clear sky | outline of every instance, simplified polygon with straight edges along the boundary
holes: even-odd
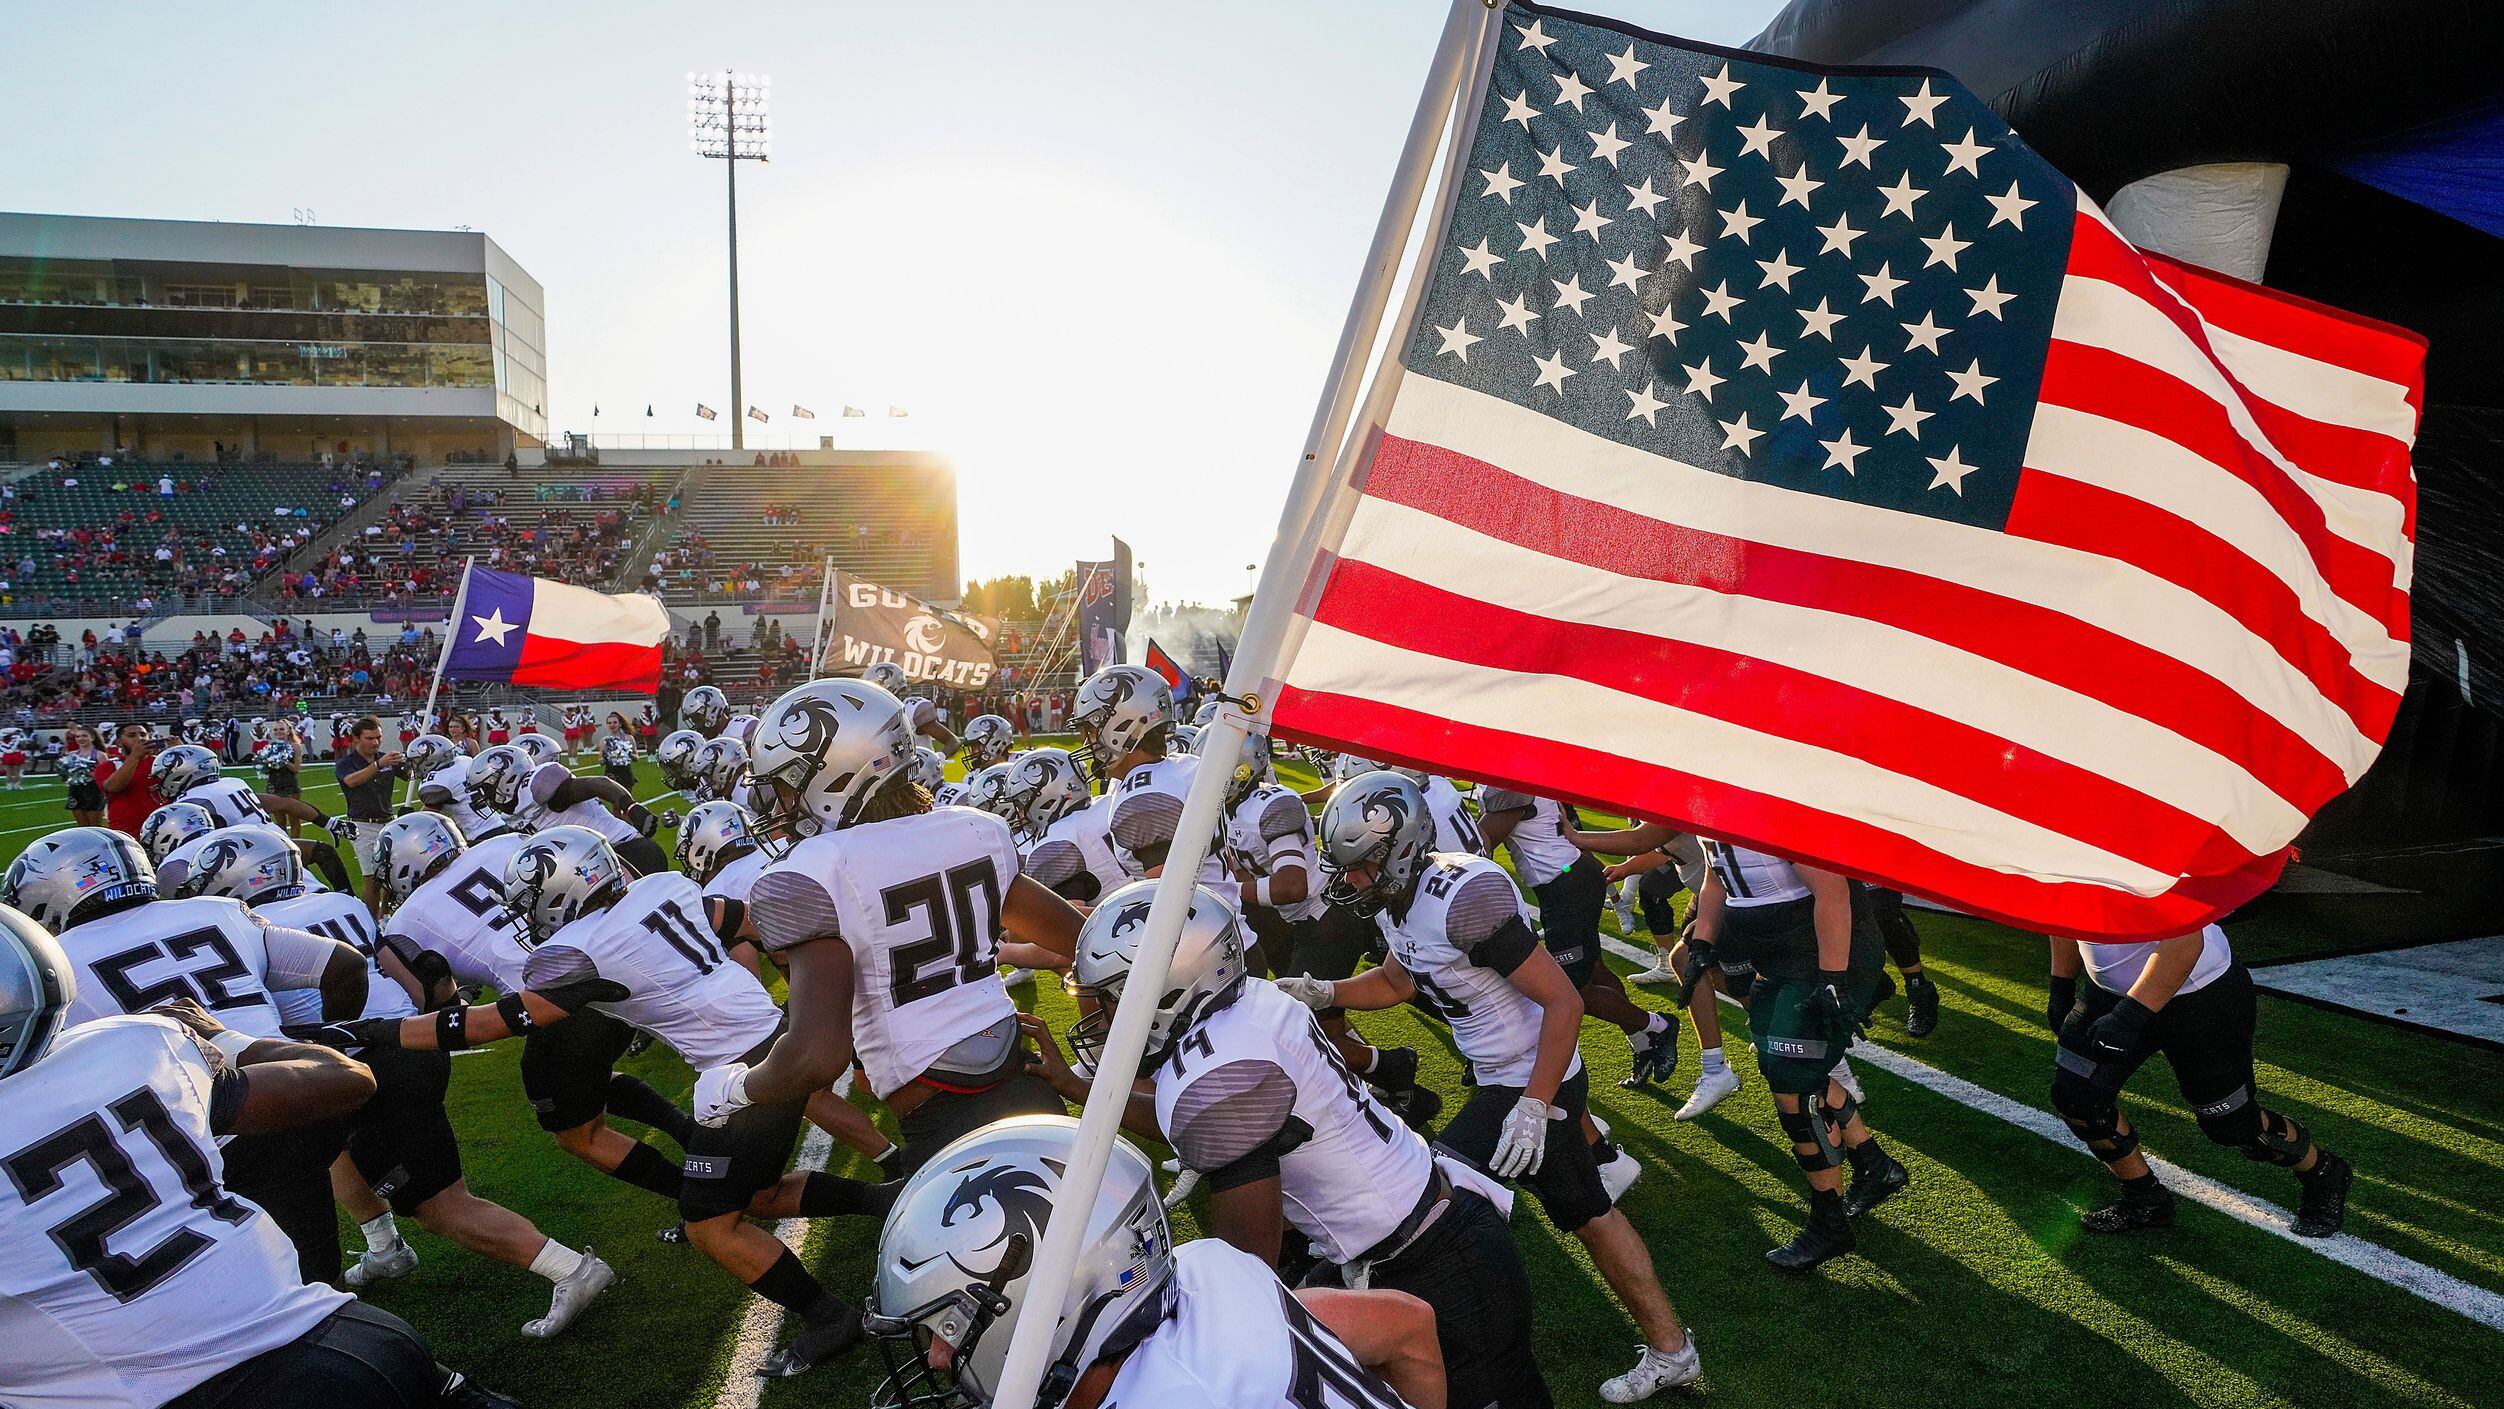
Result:
[[[286,223],[300,206],[331,226],[471,227],[486,231],[547,286],[553,427],[606,432],[716,432],[692,414],[699,399],[728,413],[722,166],[685,145],[685,72],[730,67],[773,77],[773,162],[741,167],[745,395],[775,418],[764,435],[827,434],[948,449],[960,463],[965,574],[1050,573],[1127,538],[1159,598],[1230,598],[1264,552],[1442,15],[1440,0],[1174,0],[1045,5],[998,0],[712,0],[708,3],[256,3],[245,6],[13,5],[6,23],[18,72],[84,75],[15,103],[0,209]],[[1763,27],[1777,0],[1602,0],[1591,8],[1672,33],[1737,43]],[[911,418],[840,419],[845,402]]]

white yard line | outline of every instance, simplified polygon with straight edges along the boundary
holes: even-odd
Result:
[[[773,1350],[785,1317],[783,1307],[764,1298],[752,1296],[742,1318],[721,1389],[715,1401],[716,1409],[755,1409],[764,1383],[755,1372]],[[794,1168],[810,1173],[824,1169],[831,1155],[832,1139],[822,1130],[811,1125]],[[783,1218],[773,1229],[774,1236],[797,1254],[813,1220],[801,1217]]]
[[[2504,1331],[2504,1295],[2473,1284],[2346,1233],[2323,1239],[2301,1238],[2291,1233],[2289,1211],[2215,1180],[2150,1155],[2149,1162],[2173,1192],[2328,1259],[2456,1313],[2493,1330]],[[1862,1042],[1853,1047],[1851,1057],[2068,1148],[2078,1148],[2075,1140],[2058,1116],[2019,1102],[1873,1042]],[[1606,951],[1628,962],[1649,966],[1654,951],[1603,935]]]

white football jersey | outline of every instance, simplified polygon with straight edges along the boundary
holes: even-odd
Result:
[[[949,780],[941,783],[933,792],[935,806],[944,807],[963,805],[968,783],[958,780]]]
[[[1721,880],[1727,905],[1742,908],[1771,905],[1806,898],[1812,893],[1789,860],[1721,841],[1708,841],[1704,843],[1707,859]]]
[[[1182,755],[1156,760],[1135,768],[1111,786],[1110,830],[1115,843],[1138,859],[1172,843],[1200,761],[1196,756]],[[1198,879],[1231,900],[1235,892],[1232,876],[1226,871],[1222,855],[1223,827],[1211,840],[1200,865]]]
[[[761,849],[755,849],[722,865],[710,881],[703,883],[703,892],[709,898],[746,902],[758,875],[762,873],[769,859]]]
[[[1001,906],[1020,864],[1008,823],[969,808],[951,808],[806,837],[765,868],[750,891],[750,916],[762,947],[771,951],[834,935],[848,943],[855,960],[852,1043],[875,1094],[883,1099],[924,1073],[950,1048],[1014,1017],[1015,1008],[996,969]]]
[[[755,731],[759,723],[759,717],[753,714],[743,712],[733,714],[725,725],[720,737],[732,739],[746,746],[752,744]]]
[[[271,824],[272,820],[252,787],[239,778],[221,777],[191,789],[180,800],[204,807],[220,827],[247,824]]]
[[[614,844],[632,840],[640,835],[635,828],[595,799],[586,798],[562,809],[553,808],[548,805],[558,789],[576,776],[560,762],[540,765],[525,782],[522,792],[524,811],[536,807],[538,814],[532,821],[532,830],[537,831],[565,825],[583,826],[599,834]]]
[[[1266,1263],[1216,1238],[1202,1238],[1174,1249],[1176,1298],[1172,1314],[1129,1352],[1103,1401],[1104,1409],[1406,1409],[1403,1401],[1297,1300]]]
[[[45,1057],[0,1083],[6,1129],[0,1139],[0,1312],[0,1383],[13,1406],[156,1406],[244,1360],[293,1342],[351,1300],[344,1292],[302,1284],[293,1247],[268,1214],[225,1191],[211,1112],[226,1059],[178,1023],[159,1016],[116,1016],[67,1030]]]
[[[506,865],[525,840],[519,833],[509,833],[467,848],[410,895],[384,922],[383,938],[407,959],[414,952],[431,951],[443,957],[460,984],[491,985],[504,993],[522,990],[522,969],[529,951],[521,945],[519,928],[505,906],[504,877]]]
[[[1026,852],[1026,869],[1041,883],[1059,893],[1069,880],[1082,874],[1092,877],[1097,887],[1088,903],[1143,875],[1135,861],[1113,841],[1110,830],[1112,798],[1100,795],[1086,806],[1055,820]]]
[[[57,938],[77,971],[77,988],[67,1016],[73,1024],[121,1013],[139,1013],[181,997],[192,997],[228,1028],[256,1037],[279,1038],[281,1019],[270,995],[275,990],[316,987],[331,952],[326,943],[306,948],[301,932],[278,930],[231,898],[195,897],[148,902],[64,929]]]
[[[1315,862],[1312,818],[1298,794],[1275,783],[1260,786],[1226,813],[1225,865],[1257,877],[1267,877],[1282,869],[1302,868],[1307,878],[1307,897],[1292,906],[1274,907],[1285,921],[1303,921],[1318,918],[1326,908],[1321,898],[1323,886]]]
[[[1448,1024],[1479,1085],[1525,1087],[1538,1052],[1543,1010],[1511,983],[1510,973],[1537,944],[1518,890],[1500,865],[1487,858],[1458,854],[1433,855],[1404,914],[1386,908],[1374,917],[1390,951],[1415,982],[1419,999]],[[1515,918],[1523,922],[1512,943],[1500,937]],[[1563,1077],[1568,1080],[1581,1066],[1577,1052]]]
[[[1186,1165],[1206,1172],[1219,1169],[1272,1142],[1297,1121],[1309,1133],[1279,1160],[1284,1216],[1330,1262],[1343,1263],[1366,1253],[1398,1229],[1418,1205],[1434,1178],[1434,1157],[1423,1139],[1391,1113],[1347,1067],[1324,1035],[1313,1012],[1263,979],[1246,978],[1239,996],[1181,1036],[1154,1076],[1157,1121]]]
[[[1450,779],[1431,774],[1423,790],[1437,826],[1437,838],[1435,850],[1439,852],[1485,854],[1488,848],[1468,801]]]
[[[626,986],[630,996],[593,1005],[659,1037],[699,1072],[734,1061],[770,1040],[780,1026],[782,1013],[753,974],[727,956],[707,919],[705,897],[692,880],[675,872],[661,872],[635,880],[616,903],[571,922],[532,952],[524,967],[524,985],[539,990],[595,975]]]
[[[457,754],[418,784],[418,798],[428,809],[440,813],[454,823],[466,841],[474,844],[500,834],[509,829],[509,823],[501,813],[474,805],[471,799],[468,780],[472,759],[470,755]]]
[[[2112,994],[2126,994],[2140,978],[2158,950],[2154,943],[2104,944],[2081,942],[2079,946],[2090,981]],[[2178,997],[2201,989],[2226,972],[2234,961],[2229,940],[2220,926],[2211,923],[2200,932],[2203,946],[2199,959],[2174,996]]]
[[[311,891],[293,898],[259,905],[254,912],[271,924],[300,929],[348,944],[366,958],[369,967],[367,995],[361,1018],[398,1018],[412,1016],[418,1011],[404,987],[377,968],[378,930],[369,910],[356,896],[334,891]],[[319,1021],[319,993],[314,991],[313,1017],[300,1017],[293,1006],[303,989],[277,995],[285,1022]]]
[[[1584,854],[1563,835],[1573,820],[1556,800],[1490,787],[1483,803],[1489,814],[1527,807],[1529,813],[1515,824],[1505,843],[1524,882],[1534,887],[1551,883],[1572,867]]]

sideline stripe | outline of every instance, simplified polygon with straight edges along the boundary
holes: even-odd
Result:
[[[721,1390],[714,1402],[717,1409],[755,1409],[764,1383],[755,1372],[773,1350],[785,1316],[782,1306],[752,1293],[734,1343]],[[811,1125],[794,1169],[806,1172],[822,1171],[831,1156],[832,1141],[825,1131]],[[812,1221],[801,1216],[780,1220],[773,1229],[774,1236],[797,1255]]]
[[[2504,1295],[2465,1281],[2345,1232],[2327,1239],[2298,1238],[2289,1229],[2289,1211],[2152,1155],[2148,1160],[2173,1192],[2347,1267],[2465,1317],[2492,1330],[2504,1331]],[[1876,1043],[1860,1043],[1851,1050],[1851,1060],[1873,1066],[1978,1111],[2067,1147],[2075,1143],[2060,1118],[1942,1071]],[[1603,946],[1613,956],[1648,967],[1654,957],[1653,951],[1603,934]]]

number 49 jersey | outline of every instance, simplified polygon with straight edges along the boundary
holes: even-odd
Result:
[[[1104,1399],[1104,1409],[1405,1409],[1405,1403],[1302,1305],[1264,1262],[1215,1238],[1203,1238],[1175,1249],[1175,1311],[1131,1351]]]
[[[1010,825],[987,813],[959,806],[806,837],[766,867],[749,892],[749,914],[764,949],[778,950],[829,937],[842,938],[854,956],[853,1040],[859,1062],[881,1100],[927,1071],[951,1048],[1015,1018],[1015,1008],[996,970],[1001,906],[1020,865]]]
[[[224,1192],[212,1118],[225,1060],[176,1022],[156,1016],[116,1016],[70,1028],[43,1059],[0,1082],[0,1109],[8,1112],[0,1146],[0,1373],[10,1405],[79,1406],[159,1405],[238,1363],[297,1339],[351,1299],[336,1290],[301,1283],[294,1249],[267,1213]]]
[[[194,803],[205,808],[220,827],[247,824],[270,824],[272,820],[249,784],[238,778],[220,777],[193,788],[184,794],[181,800]]]
[[[366,1003],[360,1018],[400,1018],[414,1015],[417,1010],[406,990],[376,967],[377,941],[372,914],[357,897],[337,891],[312,891],[302,895],[262,905],[254,912],[269,923],[308,931],[349,945],[366,958],[369,970]],[[286,1013],[288,1020],[319,1021],[318,1003],[309,1014]],[[287,995],[280,996],[281,1009],[287,1007]]]
[[[727,955],[707,919],[705,896],[690,877],[665,871],[636,880],[616,903],[571,922],[531,952],[522,973],[526,986],[540,990],[595,976],[626,986],[628,998],[593,1005],[662,1038],[699,1073],[736,1060],[772,1039],[783,1015],[754,975]]]

